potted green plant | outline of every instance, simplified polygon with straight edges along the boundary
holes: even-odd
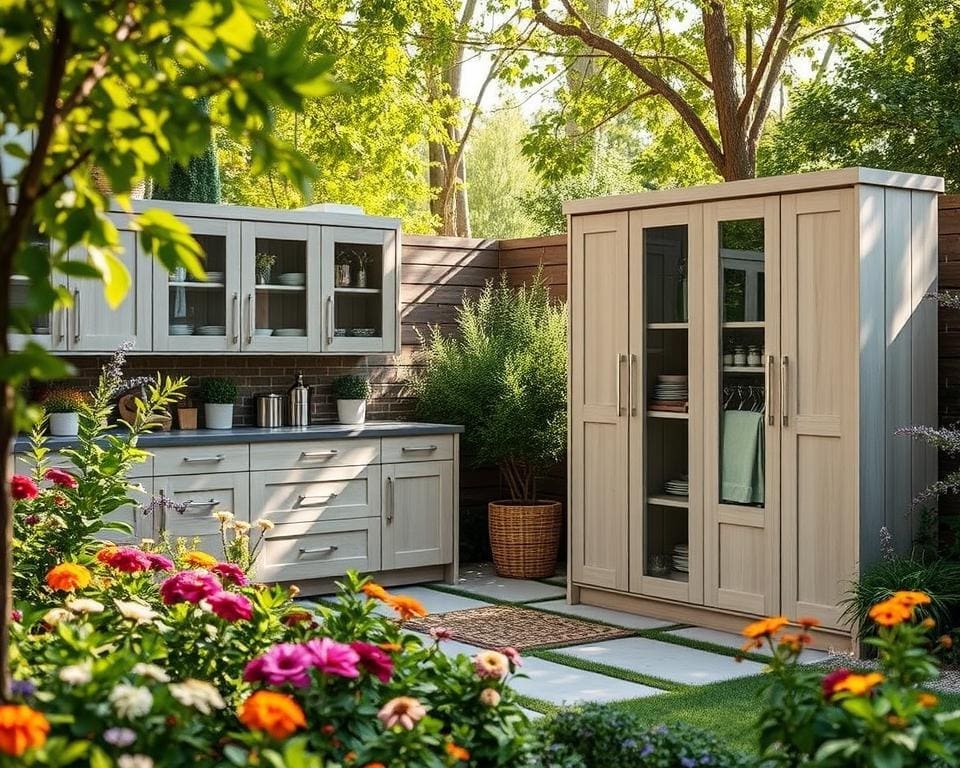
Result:
[[[366,416],[366,402],[370,392],[370,387],[366,378],[358,375],[347,375],[335,379],[333,383],[333,391],[337,404],[339,422],[343,424],[363,424]]]
[[[200,397],[204,404],[204,420],[206,429],[230,429],[233,425],[233,419],[234,405],[239,391],[234,381],[228,378],[211,377],[202,380],[200,386]]]
[[[79,389],[72,387],[62,387],[50,390],[41,401],[41,405],[48,418],[48,431],[51,436],[77,436],[79,429],[79,413],[86,402],[86,395]]]
[[[421,342],[424,366],[411,383],[418,400],[417,415],[420,419],[464,425],[464,454],[476,465],[498,465],[512,498],[488,503],[488,526],[495,567],[500,576],[520,578],[544,578],[555,572],[563,523],[561,503],[538,498],[536,478],[562,458],[566,445],[567,324],[564,303],[552,300],[539,271],[530,285],[517,288],[510,286],[505,276],[498,282],[489,281],[477,299],[465,299],[456,319],[459,333],[445,337],[436,326]]]
[[[268,284],[270,280],[272,269],[276,262],[276,255],[264,252],[260,252],[255,255],[255,264],[256,282],[259,284]]]

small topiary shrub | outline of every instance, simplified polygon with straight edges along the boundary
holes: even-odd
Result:
[[[87,401],[87,397],[81,390],[71,387],[63,387],[52,390],[43,397],[41,404],[45,413],[73,413],[80,412]]]
[[[347,375],[335,379],[332,386],[335,399],[340,400],[365,400],[369,397],[370,391],[370,386],[366,378],[359,375]]]
[[[200,398],[204,403],[213,404],[234,404],[238,395],[238,391],[236,383],[232,380],[228,378],[224,378],[210,377],[202,380],[200,384]]]

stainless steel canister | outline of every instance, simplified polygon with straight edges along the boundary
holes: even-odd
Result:
[[[256,423],[258,427],[279,427],[283,425],[283,395],[272,393],[256,395],[255,399],[256,403]]]
[[[310,389],[304,385],[303,372],[298,372],[295,383],[288,392],[287,423],[290,426],[305,426],[309,424],[310,404]]]

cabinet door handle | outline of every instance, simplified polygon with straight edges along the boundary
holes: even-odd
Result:
[[[81,337],[81,317],[80,312],[81,306],[80,302],[81,298],[81,292],[79,288],[76,288],[73,293],[74,299],[73,317],[74,321],[74,342],[79,342]]]
[[[338,454],[338,449],[328,449],[330,450],[314,451],[307,451],[301,452],[301,459],[323,458],[328,459]]]
[[[316,548],[299,548],[299,555],[312,554],[332,554],[338,550],[338,546],[334,545]]]
[[[232,327],[233,325],[232,343],[236,344],[239,339],[240,330],[239,301],[239,294],[235,292],[232,298]]]
[[[247,343],[250,344],[253,340],[253,317],[254,313],[253,300],[253,293],[247,293],[246,310]]]
[[[332,344],[334,337],[334,321],[332,309],[333,309],[333,297],[329,295],[326,299],[326,334],[327,344]]]
[[[64,306],[57,311],[58,342],[63,343],[66,339],[67,330],[66,326],[67,314],[68,311]]]
[[[394,481],[393,477],[389,476],[387,478],[387,492],[386,520],[389,524],[394,520]]]
[[[296,504],[297,507],[312,507],[323,506],[327,504],[338,496],[338,494],[334,492],[326,496],[317,496],[299,495]],[[315,498],[318,501],[308,501]]]
[[[774,373],[775,359],[773,355],[767,356],[767,365],[766,374],[764,382],[764,406],[767,418],[767,423],[772,426],[775,424],[775,415],[773,411],[771,390],[773,381]]]
[[[638,415],[638,382],[639,378],[638,363],[638,356],[635,354],[631,354],[630,379],[630,408],[632,417]]]
[[[624,411],[622,401],[622,368],[626,358],[626,354],[618,354],[616,364],[616,388],[617,410],[617,415],[623,415]]]
[[[186,457],[182,458],[184,463],[203,463],[220,462],[224,460],[225,456],[222,454],[218,454],[214,455],[206,456]]]
[[[782,422],[783,426],[788,426],[789,420],[789,390],[788,373],[789,361],[788,356],[784,355],[781,360],[781,377],[780,381],[781,395],[781,404]]]
[[[405,446],[401,448],[402,453],[423,452],[432,452],[438,450],[438,445],[429,445],[425,446]]]
[[[207,501],[200,501],[190,500],[184,503],[184,511],[188,508],[210,508],[220,504],[220,499],[211,499]],[[180,514],[184,514],[182,510]]]

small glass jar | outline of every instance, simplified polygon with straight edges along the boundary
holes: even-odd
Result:
[[[741,346],[738,346],[734,348],[733,363],[736,366],[745,366],[747,363],[747,356],[745,348]]]
[[[747,353],[747,365],[754,367],[760,366],[762,361],[760,349],[756,346],[749,346]]]

